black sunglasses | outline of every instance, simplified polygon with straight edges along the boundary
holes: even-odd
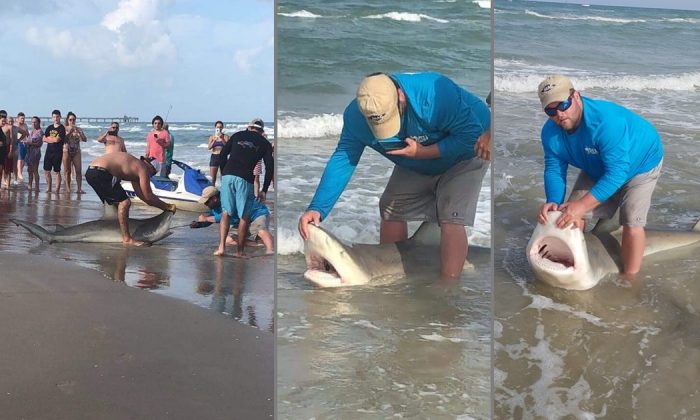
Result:
[[[545,108],[544,111],[547,115],[551,117],[556,116],[558,111],[562,111],[563,112],[569,109],[572,104],[572,96],[569,96],[566,100],[561,102],[558,106],[549,108]]]

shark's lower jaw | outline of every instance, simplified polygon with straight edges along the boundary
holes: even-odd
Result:
[[[567,244],[563,240],[559,238],[549,236],[541,239],[530,249],[530,258],[531,264],[542,270],[564,274],[574,272],[576,265],[574,254]]]

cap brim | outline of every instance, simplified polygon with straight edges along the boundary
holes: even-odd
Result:
[[[198,200],[199,204],[204,204],[212,197],[210,196],[203,196]]]
[[[378,140],[382,140],[394,137],[399,133],[400,129],[400,116],[397,112],[396,114],[389,118],[381,124],[373,124],[368,119],[368,124],[374,136]]]
[[[543,109],[547,108],[548,105],[555,103],[562,102],[568,99],[571,95],[568,91],[566,92],[558,93],[554,93],[546,95],[541,98],[541,104]]]

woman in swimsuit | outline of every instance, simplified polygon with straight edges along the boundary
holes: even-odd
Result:
[[[224,125],[222,121],[217,121],[215,124],[216,131],[214,135],[210,136],[208,142],[208,149],[212,151],[209,164],[210,168],[210,173],[213,185],[216,185],[216,180],[220,162],[220,153],[225,143],[229,140],[229,136],[223,133],[223,129]]]
[[[40,120],[38,117],[34,116],[32,119],[32,129],[29,136],[21,141],[25,146],[27,151],[24,161],[27,167],[28,177],[28,190],[32,191],[32,185],[34,179],[35,181],[35,191],[39,192],[39,166],[41,158],[41,148],[43,144],[43,130],[41,129]]]
[[[72,169],[75,169],[75,174],[78,194],[83,194],[82,185],[82,171],[80,141],[86,142],[87,139],[82,129],[75,125],[76,115],[72,112],[68,112],[66,119],[66,136],[63,151],[63,162],[66,190],[70,192]]]

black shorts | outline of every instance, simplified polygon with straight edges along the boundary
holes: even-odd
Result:
[[[63,154],[62,150],[56,151],[51,150],[51,151],[47,150],[44,157],[43,166],[44,171],[50,171],[52,170],[57,173],[61,171],[61,167]]]
[[[220,161],[221,159],[220,154],[211,154],[209,165],[211,167],[217,167],[217,169],[220,165]]]
[[[87,182],[95,191],[103,203],[106,203],[110,205],[116,204],[128,199],[128,197],[125,191],[122,187],[118,179],[112,175],[105,169],[100,167],[90,166],[84,175]]]

